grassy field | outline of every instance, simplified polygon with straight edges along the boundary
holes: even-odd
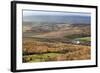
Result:
[[[79,39],[81,41],[87,42],[91,41],[91,38],[89,37],[85,37],[81,38],[76,38]]]

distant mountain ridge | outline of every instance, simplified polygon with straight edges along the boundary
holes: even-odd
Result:
[[[38,16],[25,16],[23,17],[23,21],[26,22],[39,23],[48,23],[61,24],[61,23],[66,24],[74,24],[79,23],[90,24],[91,20],[91,17],[89,16],[70,16],[72,15],[64,16],[58,16],[54,15],[56,16],[44,15],[45,16],[41,15],[36,15]]]

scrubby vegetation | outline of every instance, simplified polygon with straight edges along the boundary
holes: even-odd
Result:
[[[78,45],[73,45],[69,43],[70,44],[58,42],[52,43],[54,42],[50,43],[52,42],[41,42],[38,40],[37,42],[36,39],[26,39],[29,41],[25,41],[25,40],[24,38],[23,47],[23,62],[40,62],[53,61],[57,61],[72,60],[81,60],[90,59],[90,46]]]

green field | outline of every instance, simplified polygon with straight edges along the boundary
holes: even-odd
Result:
[[[28,62],[28,61],[31,62],[37,62],[50,61],[54,61],[54,58],[59,55],[61,54],[57,53],[47,53],[45,54],[38,54],[25,56],[23,57],[24,59],[24,63],[25,61]]]
[[[83,37],[81,38],[76,38],[81,41],[87,42],[91,41],[91,37]]]

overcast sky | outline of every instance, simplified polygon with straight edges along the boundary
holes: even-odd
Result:
[[[68,24],[73,23],[83,23],[90,24],[91,18],[91,14],[89,13],[75,12],[61,12],[47,11],[36,11],[24,10],[23,13],[23,21],[28,22],[33,22],[44,23],[42,22],[49,23],[70,23]]]
[[[56,12],[44,11],[36,11],[28,10],[24,10],[23,12],[23,16],[29,16],[33,15],[31,16],[36,15],[34,16],[39,15],[60,15],[58,16],[62,15],[60,16],[68,15],[72,15],[85,16],[90,16],[90,13],[85,13],[73,12]]]

